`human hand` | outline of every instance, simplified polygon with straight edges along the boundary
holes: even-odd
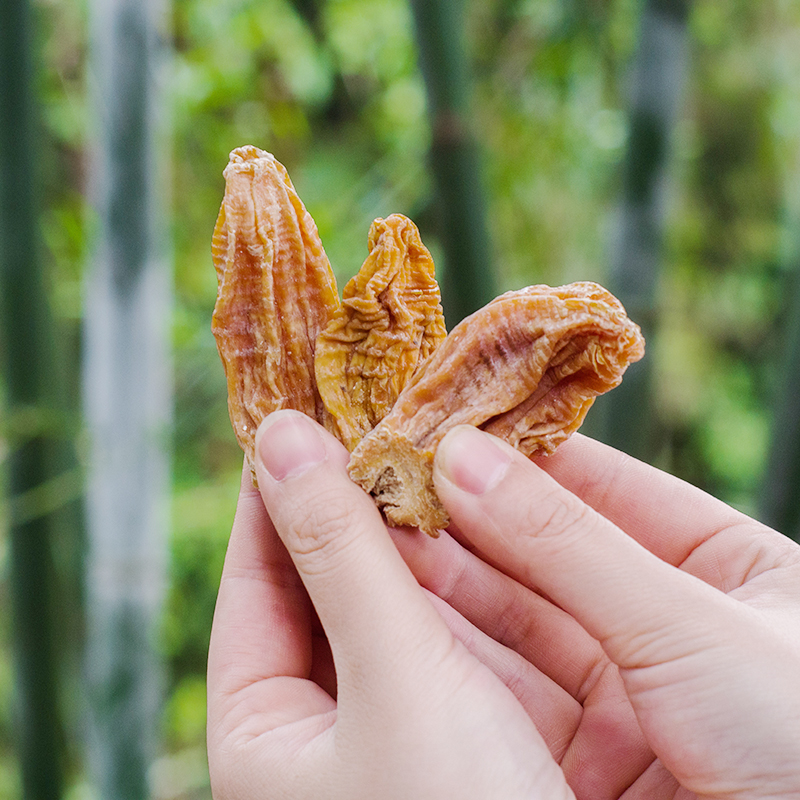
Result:
[[[460,428],[447,435],[436,454],[436,489],[452,517],[451,535],[435,541],[399,530],[391,534],[419,581],[444,601],[440,607],[454,634],[510,687],[541,730],[578,800],[722,798],[800,798],[800,547],[689,485],[579,435],[537,466],[501,442],[474,429]],[[551,728],[554,713],[567,723],[567,730]]]
[[[332,436],[298,412],[277,412],[258,431],[256,467],[260,491],[253,489],[246,469],[220,588],[208,658],[208,749],[212,786],[216,800],[336,799],[349,800],[501,799],[556,800],[573,796],[524,706],[489,666],[482,663],[451,632],[442,615],[453,614],[441,601],[423,591],[396,549],[372,501],[346,476],[347,452]],[[537,689],[537,707],[544,718],[543,733],[551,740],[561,740],[577,721],[562,709],[561,690],[555,684]]]
[[[246,475],[220,594],[209,661],[209,755],[216,797],[571,797],[526,718],[535,722],[578,798],[798,797],[797,668],[798,547],[688,486],[579,436],[545,463],[550,474],[605,516],[604,520],[531,463],[500,445],[510,460],[494,460],[456,433],[444,440],[437,461],[437,487],[455,520],[455,536],[437,540],[394,530],[394,539],[421,583],[447,600],[432,599],[441,616],[433,616],[386,541],[373,509],[343,476],[347,455],[320,429],[322,463],[293,472],[277,485],[260,470],[262,492],[317,606],[331,645],[318,627],[296,573]],[[481,466],[494,468],[495,486],[476,495]],[[444,634],[441,618],[472,655],[473,661]],[[476,661],[488,666],[500,681],[475,670]],[[463,493],[449,478],[465,483],[474,491]],[[510,707],[503,682],[518,699]]]

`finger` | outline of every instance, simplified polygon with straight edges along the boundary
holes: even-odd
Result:
[[[608,662],[604,652],[598,642],[586,632],[576,620],[562,609],[465,549],[444,531],[436,540],[407,529],[393,529],[390,533],[398,549],[420,584],[443,600],[482,632],[501,644],[515,651],[558,684],[578,702],[583,702],[592,690]]]
[[[260,490],[277,529],[307,589],[330,643],[337,674],[340,703],[349,691],[356,696],[378,695],[398,689],[396,684],[412,674],[412,662],[422,649],[431,649],[434,661],[437,646],[445,652],[453,646],[451,635],[406,566],[387,533],[381,517],[370,498],[349,479],[346,470],[348,455],[344,447],[322,428],[300,412],[282,411],[269,416],[258,431],[256,466]]]
[[[308,621],[308,599],[292,562],[274,530],[259,493],[252,485],[249,470],[245,468],[234,522],[223,569],[213,622],[209,656],[210,678],[215,681],[224,681],[226,691],[233,692],[254,678],[278,674],[305,677],[311,666],[310,632]]]
[[[565,443],[553,456],[536,460],[538,464],[561,484],[662,559],[684,570],[726,593],[733,592],[762,573],[773,570],[781,562],[792,558],[792,545],[789,539],[728,506],[710,495],[672,476],[600,443],[578,434]],[[641,503],[642,497],[648,497],[648,503]]]
[[[581,704],[568,695],[564,690],[516,652],[500,644],[471,624],[448,604],[435,595],[431,594],[431,601],[455,638],[462,642],[469,652],[490,669],[511,690],[536,726],[557,763],[563,758],[581,722],[583,711]]]
[[[591,692],[583,704],[580,724],[561,762],[561,767],[578,800],[594,800],[601,797],[619,797],[648,767],[655,757],[643,733],[627,695],[618,668],[606,659],[605,668],[597,678]]]
[[[666,768],[660,760],[654,760],[641,776],[621,795],[620,800],[679,800],[679,785],[677,780]],[[689,800],[688,796],[682,800]]]
[[[600,641],[610,658],[623,668],[639,667],[686,655],[710,634],[713,642],[719,615],[728,615],[732,600],[699,580],[665,563],[567,490],[545,472],[504,443],[471,427],[461,427],[448,434],[439,446],[434,471],[437,491],[460,529],[484,555],[525,585],[544,591]]]
[[[253,487],[249,469],[245,466],[235,517],[220,584],[210,640],[208,664],[209,717],[212,724],[226,714],[229,707],[246,706],[241,699],[241,692],[256,688],[260,693],[266,680],[277,677],[306,679],[312,667],[312,644],[309,600],[297,573],[268,516],[259,492]],[[309,708],[298,703],[293,713],[298,718],[331,706],[313,692],[308,695]],[[265,704],[264,697],[258,699],[253,691],[251,707]],[[293,692],[284,681],[283,687]]]
[[[391,532],[396,545],[420,583],[440,598],[437,604],[452,633],[512,689],[541,732],[578,798],[604,797],[612,790],[624,791],[654,759],[646,742],[625,693],[617,668],[611,664],[601,647],[570,615],[466,550],[444,532],[436,541],[405,529]],[[563,705],[554,707],[559,698],[549,695],[548,686],[559,686]]]
[[[681,565],[696,548],[723,529],[744,524],[750,527],[758,526],[752,520],[694,486],[590,438],[576,434],[551,456],[537,459],[537,464],[563,486],[662,559],[673,565]]]

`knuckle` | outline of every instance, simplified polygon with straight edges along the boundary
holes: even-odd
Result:
[[[514,592],[506,598],[501,607],[503,612],[497,615],[498,623],[493,633],[493,637],[499,642],[512,650],[519,652],[530,642],[535,640],[537,622],[536,618],[529,613],[529,607],[521,601],[518,593]]]
[[[469,569],[470,561],[466,550],[460,547],[450,548],[453,554],[452,559],[441,565],[439,569],[430,576],[428,587],[432,592],[442,599],[448,602],[458,598],[464,586],[468,585],[469,579]]]
[[[591,508],[580,501],[567,495],[560,488],[550,493],[529,509],[527,530],[531,536],[542,539],[555,539],[562,541],[585,535],[586,531],[595,527],[596,523],[595,517],[596,513]]]
[[[339,487],[318,490],[312,497],[303,499],[296,507],[287,528],[290,549],[294,557],[299,560],[305,571],[321,571],[356,540],[364,526],[362,519],[361,505],[351,492],[345,492]]]

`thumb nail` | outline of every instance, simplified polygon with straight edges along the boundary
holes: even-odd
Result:
[[[495,487],[505,475],[511,462],[511,456],[489,435],[471,426],[464,425],[453,429],[444,438],[437,449],[436,462],[437,468],[444,477],[461,489],[471,494],[480,495]]]
[[[326,452],[324,443],[313,421],[301,412],[287,410],[273,413],[267,417],[260,427],[256,439],[256,447],[257,457],[274,480],[281,481],[301,475],[326,459]]]

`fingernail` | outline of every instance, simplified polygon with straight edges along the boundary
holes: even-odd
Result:
[[[503,478],[511,461],[511,456],[497,445],[488,435],[471,426],[459,426],[448,433],[439,445],[436,458],[437,467],[446,478],[464,491],[477,495],[485,493],[496,486]]]
[[[311,420],[300,412],[280,411],[268,416],[258,431],[256,445],[257,453],[264,467],[274,480],[282,481],[290,477],[297,477],[326,459],[326,451],[323,441]]]

